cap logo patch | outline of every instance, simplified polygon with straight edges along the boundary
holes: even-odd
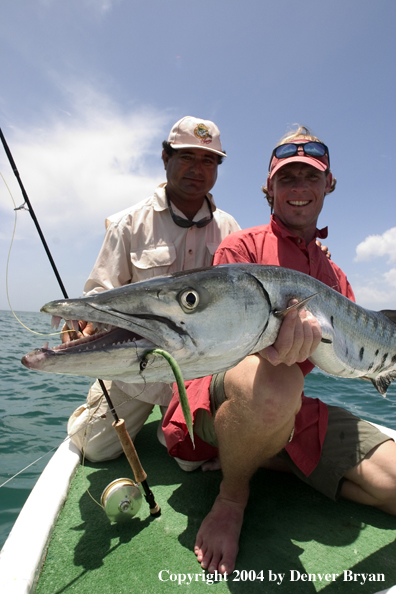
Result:
[[[206,126],[202,123],[200,123],[195,127],[194,131],[194,135],[204,144],[210,144],[212,141],[212,136],[209,131],[208,127]]]

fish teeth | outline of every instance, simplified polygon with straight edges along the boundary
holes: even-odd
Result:
[[[53,315],[51,319],[51,328],[53,328],[58,329],[61,319],[62,319],[61,316],[57,316]]]

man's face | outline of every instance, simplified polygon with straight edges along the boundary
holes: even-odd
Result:
[[[274,213],[288,228],[301,233],[309,233],[315,230],[318,218],[323,206],[325,194],[329,192],[331,188],[332,177],[331,173],[327,174],[310,165],[298,162],[294,162],[287,165],[278,170],[272,179],[268,183],[269,195],[274,198]]]
[[[167,177],[167,189],[173,201],[175,198],[179,201],[202,201],[205,195],[211,190],[215,183],[217,178],[218,157],[215,153],[201,149],[178,149],[171,158],[163,151],[162,156],[165,166]]]

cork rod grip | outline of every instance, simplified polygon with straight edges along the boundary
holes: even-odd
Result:
[[[147,475],[144,470],[141,464],[135,448],[133,443],[126,429],[125,425],[125,421],[120,418],[118,422],[113,422],[113,426],[117,432],[120,441],[123,448],[125,454],[132,469],[136,483],[141,483],[147,479]]]

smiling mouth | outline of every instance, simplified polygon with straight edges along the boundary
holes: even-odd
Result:
[[[288,201],[289,204],[293,206],[298,206],[298,207],[307,205],[311,202],[309,201]]]

